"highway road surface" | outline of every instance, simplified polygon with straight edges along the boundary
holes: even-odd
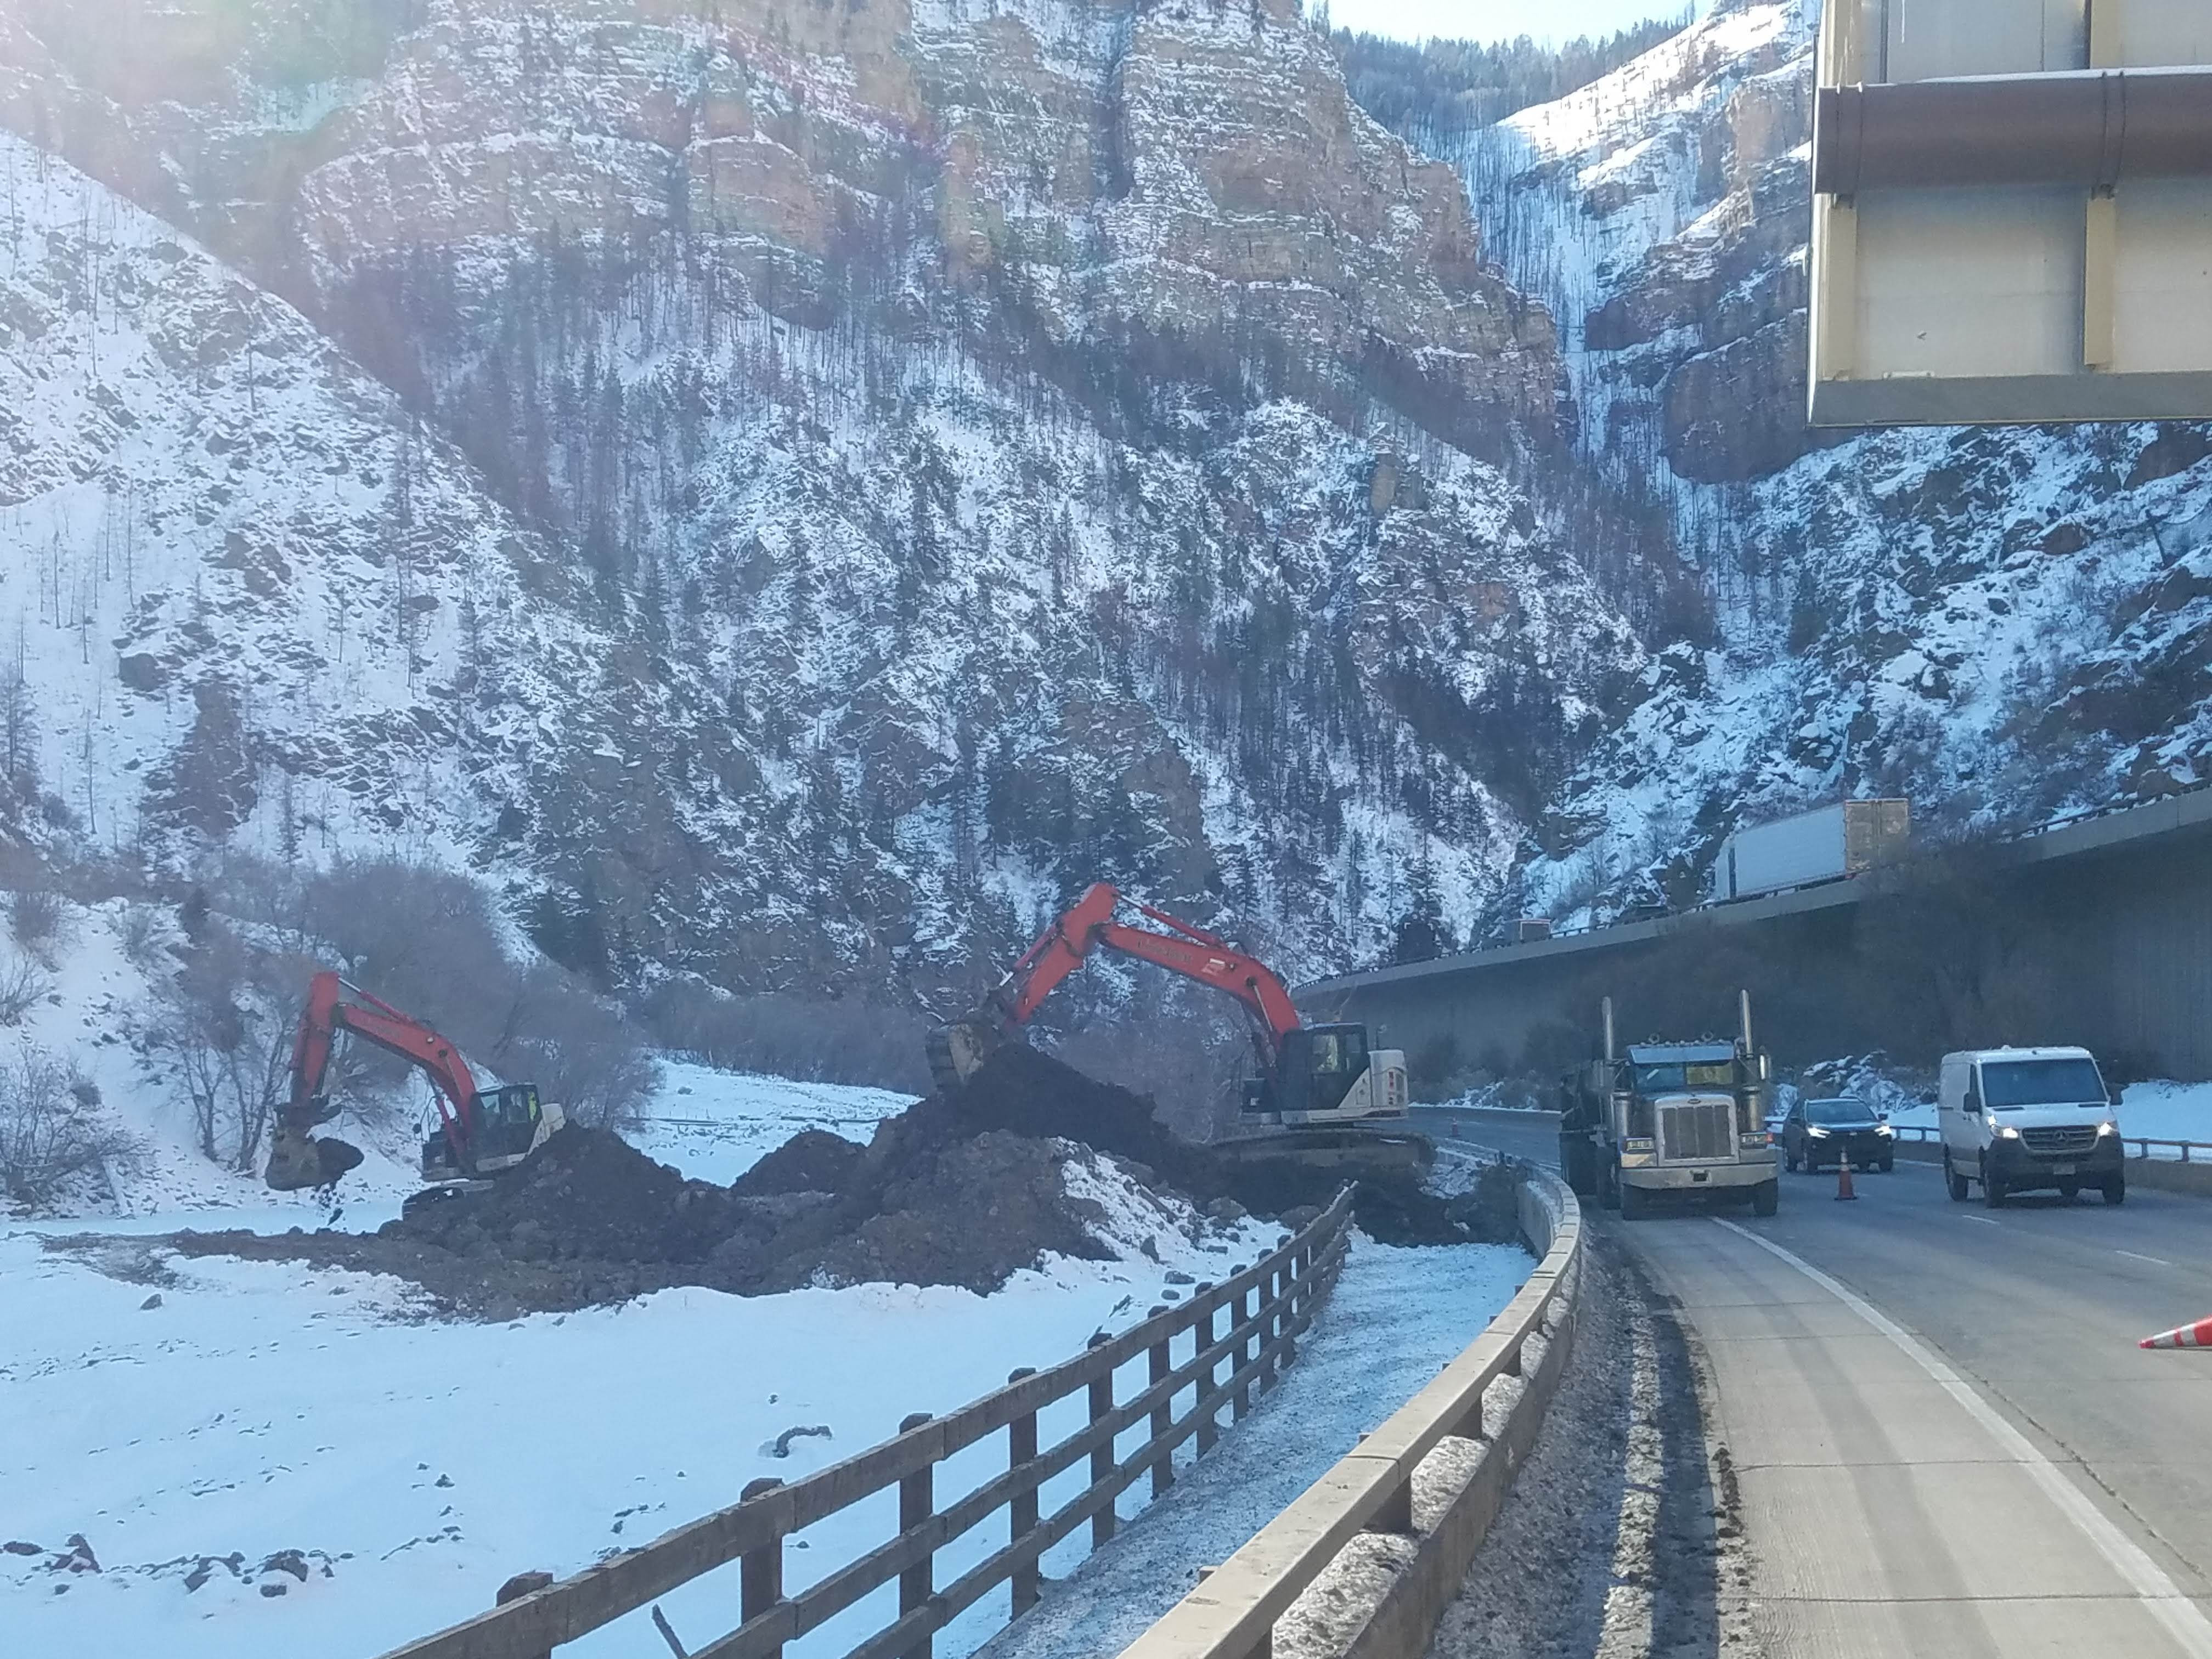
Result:
[[[2029,1197],[1997,1210],[1948,1200],[1936,1166],[1899,1160],[1893,1174],[1858,1176],[1856,1202],[1837,1202],[1834,1176],[1784,1176],[1778,1217],[1683,1211],[1629,1225],[1607,1218],[1678,1308],[1709,1364],[1712,1437],[1728,1451],[1768,1627],[1782,1653],[1809,1656],[1942,1655],[1950,1659],[2051,1655],[2212,1658],[2212,1352],[2140,1351],[2139,1337],[2212,1314],[2212,1200],[2135,1189],[2124,1207]],[[1548,1115],[1455,1114],[1466,1139],[1553,1164],[1556,1133]],[[1432,1132],[1450,1134],[1450,1117],[1422,1113]]]

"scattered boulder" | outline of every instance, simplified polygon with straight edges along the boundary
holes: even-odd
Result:
[[[495,1606],[501,1606],[550,1587],[556,1581],[550,1571],[532,1571],[514,1574],[495,1591]]]

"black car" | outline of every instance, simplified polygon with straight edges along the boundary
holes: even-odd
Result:
[[[1794,1171],[1802,1166],[1810,1172],[1838,1166],[1847,1153],[1855,1170],[1877,1169],[1887,1173],[1893,1168],[1894,1157],[1893,1132],[1863,1101],[1850,1098],[1801,1099],[1784,1118],[1778,1135],[1786,1167]]]

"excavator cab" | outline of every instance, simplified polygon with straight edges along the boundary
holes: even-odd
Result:
[[[476,1095],[471,1113],[475,1176],[486,1176],[514,1167],[564,1122],[559,1108],[544,1105],[536,1084],[512,1084]],[[464,1169],[441,1122],[428,1136],[422,1144],[422,1170],[425,1178],[436,1182],[467,1179],[471,1172]]]
[[[1334,1115],[1351,1107],[1354,1115],[1365,1116],[1389,1112],[1386,1102],[1349,1098],[1373,1068],[1366,1027],[1358,1023],[1304,1025],[1279,1034],[1273,1078],[1253,1079],[1246,1085],[1243,1101],[1245,1112],[1271,1115]],[[1402,1110],[1402,1082],[1397,1103]]]

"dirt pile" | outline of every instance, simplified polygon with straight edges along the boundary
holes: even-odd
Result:
[[[1332,1200],[1345,1174],[1276,1155],[1237,1156],[1176,1140],[1153,1115],[1148,1102],[1017,1044],[1001,1050],[963,1087],[934,1095],[882,1124],[866,1149],[811,1129],[791,1139],[728,1188],[687,1178],[605,1132],[573,1125],[483,1193],[426,1194],[376,1235],[179,1235],[184,1252],[293,1259],[400,1274],[455,1308],[488,1318],[609,1302],[680,1284],[758,1294],[814,1284],[873,1281],[957,1285],[987,1292],[1048,1254],[1103,1258],[1102,1206],[1071,1192],[1066,1165],[1107,1157],[1139,1188],[1174,1194],[1225,1218],[1244,1209],[1295,1225]],[[1426,1190],[1413,1172],[1358,1182],[1354,1210],[1365,1231],[1387,1243],[1448,1243],[1514,1236],[1510,1179],[1448,1200]],[[1161,1213],[1194,1216],[1161,1200]]]

